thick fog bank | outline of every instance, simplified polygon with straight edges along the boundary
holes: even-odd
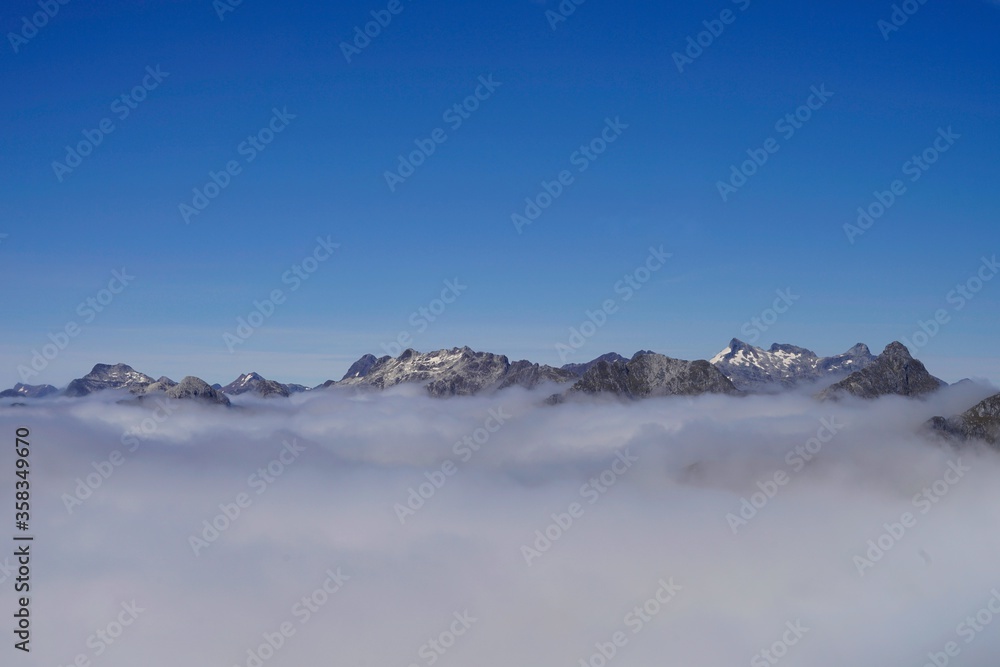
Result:
[[[30,429],[32,652],[18,657],[18,664],[130,666],[493,665],[796,665],[822,667],[849,664],[994,666],[1000,651],[1000,567],[1000,453],[972,445],[957,449],[921,432],[926,418],[959,413],[994,390],[966,384],[946,389],[927,400],[817,402],[804,392],[777,396],[671,398],[624,402],[583,398],[555,406],[544,405],[545,391],[506,390],[491,396],[440,400],[403,387],[382,393],[310,392],[285,400],[238,399],[230,410],[179,401],[141,406],[116,404],[111,394],[75,400],[44,400],[0,410],[2,498],[14,498],[14,429]],[[10,627],[16,603],[14,557],[0,556],[4,614]]]

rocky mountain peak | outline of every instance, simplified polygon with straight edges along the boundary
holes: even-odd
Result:
[[[847,394],[869,399],[887,395],[920,396],[936,390],[946,384],[929,373],[921,362],[913,358],[907,348],[901,342],[895,341],[886,346],[880,355],[864,368],[851,374],[839,382],[832,385],[819,395],[824,399],[835,398]]]
[[[994,446],[1000,446],[1000,392],[983,400],[961,414],[948,418],[938,416],[931,419],[926,423],[928,427],[946,436],[962,440],[977,439],[982,440]]]
[[[371,354],[365,354],[351,365],[348,370],[341,379],[356,378],[364,377],[380,360]],[[385,356],[381,360],[387,360],[392,357]]]
[[[706,360],[685,361],[648,351],[639,351],[629,360],[601,360],[591,366],[578,381],[571,386],[567,393],[613,394],[630,398],[676,395],[696,395],[704,393],[719,393],[736,394],[740,393],[729,379]],[[564,396],[556,395],[549,402],[559,402]]]
[[[863,345],[854,347],[842,354],[831,357],[818,357],[812,350],[789,344],[774,343],[766,350],[734,338],[726,348],[712,358],[711,363],[721,370],[739,389],[749,391],[771,391],[788,388],[804,382],[834,381],[843,378],[846,374],[864,367],[874,359]]]
[[[790,344],[785,344],[773,343],[768,351],[772,353],[783,352],[789,354],[799,355],[803,357],[810,357],[814,358],[818,356],[811,350]]]
[[[106,364],[96,364],[90,372],[82,378],[75,379],[68,385],[64,395],[71,396],[82,396],[105,389],[126,389],[132,393],[142,393],[146,387],[155,382],[153,378],[140,372],[125,364],[119,363],[114,365]]]
[[[913,359],[907,347],[898,341],[893,341],[887,345],[880,356],[886,359],[899,361],[904,363]]]
[[[532,387],[542,382],[568,382],[574,378],[573,374],[564,370],[525,361],[511,363],[505,355],[475,351],[466,346],[421,353],[411,348],[403,351],[397,358],[386,356],[376,359],[371,355],[365,355],[352,365],[341,381],[324,385],[367,387],[383,389],[405,383],[421,383],[431,396],[469,395],[485,391],[493,391],[512,386]]]
[[[58,389],[51,385],[46,384],[40,385],[31,385],[20,383],[16,383],[13,388],[2,391],[0,391],[0,398],[13,398],[17,397],[28,398],[41,398],[58,393]]]
[[[175,399],[192,399],[208,403],[228,406],[231,405],[229,398],[209,385],[203,380],[194,376],[186,376],[180,382],[168,387],[154,385],[149,388],[140,396],[140,400],[146,400],[161,392],[168,398]]]
[[[262,397],[275,396],[288,397],[291,392],[287,386],[275,381],[267,379],[255,372],[248,372],[241,375],[229,384],[221,388],[222,392],[229,395],[240,395],[246,393],[254,393]]]
[[[869,347],[863,343],[857,343],[848,350],[845,354],[855,356],[873,356],[870,351]]]
[[[576,363],[568,363],[563,365],[561,369],[579,377],[583,375],[589,368],[602,361],[606,362],[625,361],[628,359],[617,353],[611,352],[602,355],[588,362]]]

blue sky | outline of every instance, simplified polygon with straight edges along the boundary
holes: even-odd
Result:
[[[978,375],[1000,380],[995,338],[1000,279],[959,300],[951,290],[992,272],[981,263],[998,252],[997,157],[1000,153],[1000,5],[979,0],[929,0],[890,32],[893,3],[585,2],[552,28],[557,2],[456,3],[398,0],[391,15],[388,2],[286,3],[246,0],[222,16],[210,0],[87,3],[71,0],[35,32],[23,25],[41,10],[37,2],[7,3],[0,69],[7,92],[0,166],[0,277],[4,281],[0,384],[11,386],[32,357],[69,325],[78,333],[27,381],[62,385],[99,362],[126,362],[149,374],[227,382],[244,370],[311,385],[340,375],[363,352],[379,354],[404,331],[418,351],[463,345],[553,364],[648,348],[681,358],[709,358],[736,336],[762,345],[787,341],[833,355],[861,340],[877,351],[893,339],[919,340],[914,353],[945,380]],[[510,218],[566,171],[571,180],[536,220],[518,230]],[[285,298],[244,341],[228,346],[224,338],[277,288]],[[672,254],[627,301],[615,285],[646,262],[651,245]],[[555,348],[608,299],[615,311],[563,360]],[[283,276],[316,250],[318,236],[340,245],[296,290]],[[902,194],[860,236],[844,230],[898,179]],[[237,172],[197,216],[179,210],[229,164]],[[429,140],[435,151],[391,190],[384,174]],[[748,151],[768,158],[724,201],[718,185],[748,158]],[[392,19],[347,60],[343,46],[374,17]],[[465,289],[431,322],[420,315],[455,279]],[[101,139],[72,169],[52,165],[89,137]],[[600,155],[579,153],[610,124],[618,127]],[[118,294],[100,293],[122,268],[135,278]],[[767,312],[781,289],[798,297],[774,319]],[[675,53],[701,38],[705,46],[679,70]],[[938,331],[924,340],[913,334],[938,315]],[[926,150],[937,160],[923,169],[909,161]],[[112,296],[99,314],[78,304]],[[776,122],[798,111],[794,134]],[[460,125],[445,111],[467,103]]]

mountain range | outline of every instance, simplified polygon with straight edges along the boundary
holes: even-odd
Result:
[[[738,389],[749,391],[774,391],[802,384],[842,378],[854,371],[863,369],[875,360],[868,347],[860,342],[842,354],[829,357],[820,357],[809,349],[787,344],[774,344],[766,350],[733,338],[727,347],[709,361],[722,371]]]
[[[845,378],[835,383],[820,393],[819,398],[838,398],[846,394],[868,399],[891,394],[905,396],[920,396],[934,391],[948,384],[931,375],[920,361],[913,358],[903,343],[893,342],[886,347],[882,354]]]
[[[161,396],[229,406],[232,396],[250,395],[265,398],[287,398],[296,393],[327,390],[333,387],[377,391],[400,385],[419,385],[432,397],[466,396],[501,391],[510,387],[535,388],[543,385],[557,390],[545,402],[558,404],[577,394],[604,395],[629,399],[675,395],[775,393],[802,386],[820,400],[838,400],[848,397],[871,399],[889,395],[918,398],[948,385],[934,376],[899,342],[891,342],[877,357],[861,342],[839,355],[820,357],[807,348],[776,343],[766,350],[733,338],[727,346],[710,360],[680,360],[650,351],[638,351],[630,359],[611,352],[584,363],[574,363],[556,367],[520,360],[511,362],[506,356],[462,347],[421,353],[409,348],[396,357],[366,354],[356,361],[339,381],[330,380],[313,388],[270,380],[254,372],[245,373],[226,385],[209,385],[198,377],[187,376],[178,383],[166,377],[155,379],[125,364],[96,364],[89,374],[71,381],[62,391],[50,385],[18,385],[0,393],[2,398],[47,399],[58,397],[79,397],[106,390],[126,391],[137,402]],[[956,416],[932,418],[927,427],[947,438],[978,438],[996,444],[1000,438],[1000,393]]]

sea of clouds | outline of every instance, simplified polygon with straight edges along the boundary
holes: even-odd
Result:
[[[777,396],[664,398],[631,402],[586,398],[545,406],[546,391],[507,390],[487,397],[432,399],[410,386],[375,394],[321,391],[268,400],[237,397],[231,409],[185,402],[122,405],[114,392],[0,408],[0,509],[0,541],[0,617],[6,618],[2,665],[175,667],[515,665],[531,666],[773,665],[821,667],[846,665],[996,667],[1000,639],[1000,452],[971,444],[957,449],[920,430],[929,416],[957,414],[996,389],[967,383],[923,400],[817,402],[805,392]],[[18,427],[30,430],[32,651],[14,651],[14,437]]]

